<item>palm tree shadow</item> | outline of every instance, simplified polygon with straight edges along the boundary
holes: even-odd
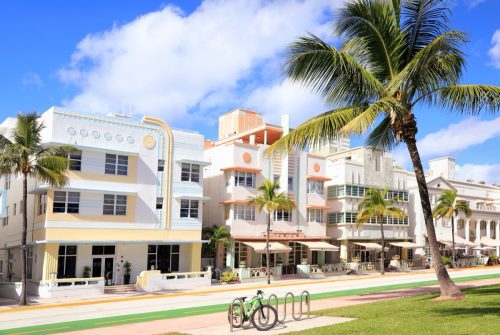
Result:
[[[496,316],[500,315],[500,303],[495,306],[489,307],[484,307],[462,308],[448,308],[435,311],[438,315],[439,314],[444,317],[449,316],[482,316],[491,315]]]

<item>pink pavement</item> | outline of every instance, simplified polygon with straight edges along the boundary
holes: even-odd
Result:
[[[161,320],[108,327],[63,333],[60,335],[129,335],[133,334],[144,335],[148,335],[161,334],[169,332],[188,332],[189,330],[219,326],[227,323],[227,312],[209,314],[183,317]],[[321,310],[368,303],[407,297],[429,293],[438,293],[440,288],[436,285],[425,287],[389,291],[377,293],[325,299],[311,301],[311,311],[317,311]],[[468,282],[458,285],[461,289],[491,285],[500,284],[500,278],[495,278]]]

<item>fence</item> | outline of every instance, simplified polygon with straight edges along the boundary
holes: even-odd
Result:
[[[144,271],[137,277],[136,288],[141,291],[152,292],[173,289],[189,289],[198,287],[209,286],[211,285],[212,275],[212,271],[210,266],[206,272],[194,272],[174,273],[162,274],[159,270]]]

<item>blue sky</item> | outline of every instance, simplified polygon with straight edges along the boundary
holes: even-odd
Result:
[[[249,0],[215,1],[120,1],[116,0],[100,1],[35,1],[28,1],[5,1],[0,4],[0,39],[2,43],[0,87],[1,96],[0,111],[2,118],[21,112],[36,110],[42,112],[54,105],[87,112],[120,112],[123,108],[135,114],[151,114],[161,116],[175,127],[198,130],[208,138],[216,138],[216,116],[235,107],[244,107],[262,112],[267,120],[277,123],[281,113],[291,113],[292,127],[325,109],[319,97],[286,81],[281,72],[283,47],[308,30],[335,44],[337,39],[330,32],[331,14],[342,0],[279,1]],[[472,119],[438,110],[431,109],[417,111],[423,160],[451,154],[458,159],[460,177],[500,183],[500,119],[490,115]],[[500,0],[454,0],[452,4],[452,27],[467,32],[471,42],[466,49],[468,66],[463,82],[500,85],[500,22],[496,16],[500,11]],[[400,163],[409,166],[403,149],[394,153]],[[361,140],[353,138],[353,143],[360,144]]]

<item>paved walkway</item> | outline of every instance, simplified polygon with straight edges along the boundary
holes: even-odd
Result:
[[[204,315],[189,316],[170,319],[128,324],[124,325],[94,329],[71,332],[61,333],[61,335],[127,335],[131,334],[146,335],[161,334],[167,332],[178,332],[197,335],[207,335],[230,334],[227,319],[227,312],[221,312]],[[368,294],[317,300],[311,301],[311,312],[327,309],[375,302],[429,293],[439,293],[439,287],[435,285],[431,286]],[[335,318],[330,320],[322,320],[321,324],[314,322],[319,320],[312,319],[310,322],[305,321],[286,323],[287,329],[280,328],[277,333],[308,329],[316,327],[350,321],[350,319],[344,318]],[[459,285],[462,289],[488,285],[500,284],[500,278],[466,282],[468,283]],[[252,329],[235,332],[233,334],[249,335],[258,334]],[[283,312],[281,307],[279,313]],[[12,335],[20,333],[13,332]],[[288,315],[287,319],[292,318]]]

